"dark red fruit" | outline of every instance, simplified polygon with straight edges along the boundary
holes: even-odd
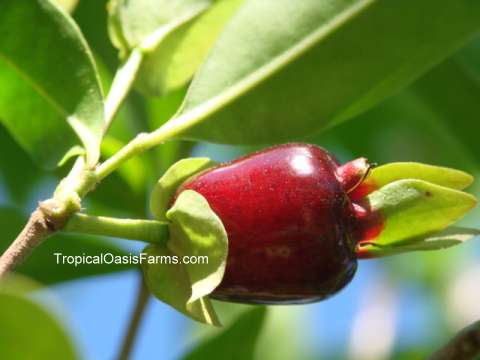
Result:
[[[342,166],[325,150],[317,146],[302,144],[287,144],[267,149],[210,169],[183,184],[176,194],[186,189],[195,190],[206,198],[214,212],[220,217],[227,231],[229,240],[229,250],[224,280],[211,295],[215,299],[252,303],[303,303],[321,300],[337,292],[350,282],[356,270],[357,264],[355,252],[355,208],[348,195],[366,176],[368,165],[365,159],[358,159]]]

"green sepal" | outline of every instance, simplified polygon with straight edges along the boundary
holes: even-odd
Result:
[[[411,179],[405,179],[392,182],[373,192],[364,198],[362,204],[370,215],[365,221],[368,227],[381,229],[374,238],[359,239],[357,247],[357,255],[362,258],[376,257],[417,250],[432,250],[439,249],[454,245],[464,241],[466,235],[472,235],[471,231],[461,231],[457,234],[441,232],[458,220],[467,212],[475,206],[477,201],[475,197],[467,193],[421,180]],[[370,218],[371,224],[367,223]],[[443,236],[448,234],[449,238]]]
[[[150,255],[165,256],[176,256],[176,262],[169,264],[142,264],[147,284],[150,290],[156,297],[195,320],[212,325],[220,325],[207,296],[221,283],[225,270],[228,251],[228,241],[226,231],[220,219],[213,211],[204,197],[193,190],[185,190],[179,195],[174,204],[168,211],[166,215],[169,222],[169,230],[170,236],[166,246],[152,245],[146,248],[145,252]],[[184,256],[195,256],[197,260],[203,260],[196,264],[184,263]]]
[[[170,236],[167,246],[172,252],[180,256],[187,256],[208,257],[208,264],[184,264],[191,283],[192,293],[190,301],[194,301],[211,293],[221,282],[225,269],[228,251],[227,233],[220,219],[211,209],[206,199],[196,191],[186,190],[181,193],[173,206],[167,213],[167,218],[171,222],[169,226]]]
[[[365,181],[374,187],[379,188],[395,181],[405,179],[414,179],[421,180],[454,189],[461,190],[469,186],[473,181],[473,176],[465,172],[451,168],[436,166],[413,162],[395,162],[376,167],[371,170]]]
[[[187,158],[179,161],[172,165],[158,181],[153,188],[150,199],[150,208],[152,213],[156,219],[164,221],[167,220],[166,213],[177,189],[180,185],[191,177],[207,169],[216,165],[217,164],[208,158]]]
[[[359,257],[379,257],[399,254],[399,253],[445,249],[465,242],[479,235],[480,235],[480,230],[474,229],[455,227],[450,227],[440,232],[424,236],[413,237],[409,239],[405,239],[399,246],[395,246],[395,244],[384,246],[380,243],[372,242],[362,242],[357,250],[357,254],[362,255]]]
[[[147,262],[142,262],[142,267],[146,284],[152,294],[160,300],[182,313],[191,318],[202,323],[217,326],[222,326],[208,297],[203,297],[192,302],[189,302],[192,292],[191,284],[186,270],[183,264],[164,263],[155,263],[151,264]],[[167,248],[156,244],[147,246],[144,251],[148,255],[172,258],[175,254]]]

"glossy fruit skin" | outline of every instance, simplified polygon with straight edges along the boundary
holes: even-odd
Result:
[[[205,171],[182,185],[176,194],[186,189],[197,191],[205,197],[213,210],[222,220],[229,238],[229,247],[226,271],[222,282],[210,296],[217,299],[237,302],[275,304],[315,302],[325,298],[337,292],[350,282],[356,270],[357,264],[354,250],[355,244],[352,238],[353,208],[338,176],[339,165],[332,155],[320,147],[304,144],[286,144],[264,150]]]

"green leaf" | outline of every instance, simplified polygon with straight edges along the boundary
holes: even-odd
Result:
[[[175,127],[184,131],[178,136],[224,143],[254,143],[277,142],[306,136],[358,114],[405,86],[468,40],[480,27],[480,3],[467,0],[453,1],[445,0],[403,1],[392,4],[387,1],[364,0],[360,1],[329,1],[307,0],[296,2],[285,0],[247,0],[224,29],[206,61],[194,77],[181,114],[170,122],[169,127]]]
[[[98,237],[80,236],[73,236],[65,234],[56,234],[40,245],[24,263],[18,268],[18,272],[26,275],[44,284],[49,284],[72,280],[88,276],[100,275],[129,269],[133,268],[133,265],[117,264],[93,264],[78,266],[76,267],[72,264],[57,264],[55,253],[60,253],[65,256],[78,256],[84,254],[94,256],[109,253],[116,255],[128,255],[128,252],[122,250],[111,243]],[[0,254],[6,249],[15,238],[25,224],[27,219],[24,215],[17,210],[5,207],[0,209],[0,227],[2,230],[2,235],[0,238]]]
[[[157,261],[146,261],[142,262],[142,266],[144,273],[145,281],[150,291],[155,297],[179,311],[197,321],[211,325],[220,326],[220,323],[209,299],[205,297],[190,302],[192,291],[190,280],[187,271],[183,264],[179,263],[180,259],[176,258],[174,253],[168,249],[158,245],[149,245],[144,251],[148,257],[153,256]]]
[[[78,142],[77,135],[87,150],[88,164],[93,165],[98,161],[103,124],[103,98],[94,62],[90,51],[78,28],[67,14],[47,0],[3,0],[0,6],[0,95],[0,119],[21,145],[43,166],[54,167],[68,150]]]
[[[179,161],[172,165],[160,179],[154,187],[150,199],[150,208],[152,213],[157,220],[166,220],[166,213],[177,189],[181,184],[194,175],[216,164],[208,158],[187,158]]]
[[[477,79],[475,80],[480,81],[480,33],[474,39],[455,56],[455,60],[459,62],[470,74],[472,78]]]
[[[461,190],[467,187],[473,182],[474,178],[469,174],[462,171],[445,167],[434,166],[420,163],[410,162],[397,162],[387,164],[374,168],[370,173],[365,181],[374,185],[378,188],[398,180],[407,179],[414,179],[426,181],[435,184],[447,187],[454,189]]]
[[[213,337],[201,343],[189,353],[182,357],[183,360],[201,360],[205,359],[214,360],[228,359],[235,360],[241,360],[254,359],[256,345],[260,337],[266,316],[266,307],[255,307],[245,312],[238,317],[230,326]],[[241,346],[239,346],[239,339],[241,339]]]
[[[436,237],[438,233],[459,219],[476,205],[476,198],[469,194],[421,180],[405,179],[388,184],[366,196],[366,206],[372,214],[380,215],[383,227],[377,237],[359,242],[358,254],[362,257],[369,257],[368,249],[366,245],[371,245],[378,249],[383,249],[386,254],[393,248],[397,252],[408,251],[412,247],[429,247],[430,250],[435,248],[434,241],[427,241],[427,237]],[[440,241],[437,248],[442,248],[444,244]]]
[[[150,95],[159,96],[177,89],[186,84],[192,77],[198,68],[204,61],[212,45],[225,25],[244,0],[216,0],[210,8],[196,18],[182,25],[165,37],[155,50],[146,56],[138,74],[136,85],[144,92]]]
[[[478,151],[478,138],[477,134],[480,130],[477,120],[480,109],[480,104],[478,100],[480,96],[480,82],[468,68],[459,63],[459,59],[455,57],[451,60],[445,62],[438,66],[413,85],[412,91],[424,104],[428,109],[436,118],[436,127],[443,127],[445,132],[458,140],[458,148],[467,150],[478,166],[480,163],[480,154]]]
[[[132,49],[143,49],[148,52],[153,50],[164,38],[167,34],[186,22],[197,16],[211,5],[212,0],[112,0],[109,4],[109,31],[112,42],[121,52],[123,57],[127,55]]]
[[[47,359],[63,359],[68,360],[77,358],[76,352],[71,341],[57,319],[56,319],[40,305],[28,299],[12,293],[0,291],[0,321],[1,325],[0,334],[0,349],[2,349],[2,358],[12,360]]]
[[[168,211],[166,216],[170,223],[169,228],[171,237],[167,244],[168,248],[174,253],[180,256],[194,256],[198,259],[209,259],[206,263],[201,261],[197,264],[189,263],[184,265],[191,283],[191,297],[189,303],[209,294],[220,284],[225,271],[228,249],[227,233],[220,219],[213,211],[204,197],[195,191],[185,190],[180,194],[172,207]]]
[[[363,254],[367,254],[371,257],[377,257],[397,254],[406,252],[435,250],[444,249],[460,244],[472,239],[480,234],[480,230],[474,229],[451,227],[437,233],[410,238],[402,241],[402,245],[398,247],[394,246],[384,246],[381,244],[365,242],[361,244],[360,253]]]
[[[7,293],[15,295],[22,296],[30,294],[35,291],[39,291],[45,288],[44,286],[38,282],[26,276],[16,273],[9,273],[6,277],[2,278],[0,285],[0,293]]]
[[[449,130],[442,126],[441,113],[433,111],[432,107],[413,91],[413,87],[411,86],[399,94],[391,97],[375,107],[352,120],[339,125],[309,140],[309,141],[328,148],[340,148],[351,154],[361,154],[373,162],[377,162],[381,164],[400,161],[413,161],[431,164],[437,164],[454,168],[464,169],[473,172],[476,168],[469,153],[462,142],[458,141]],[[457,99],[456,103],[463,107],[462,99]],[[444,84],[445,92],[452,85]],[[476,124],[469,119],[470,126]],[[474,132],[475,128],[470,127],[470,132]],[[455,97],[456,93],[450,96]]]

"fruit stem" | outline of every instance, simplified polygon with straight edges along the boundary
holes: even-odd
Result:
[[[166,239],[167,223],[153,220],[123,219],[99,216],[93,216],[77,213],[71,216],[63,231],[86,234],[101,235],[126,239],[144,241],[149,243],[164,244]]]
[[[148,289],[146,286],[142,276],[140,275],[139,282],[139,286],[137,292],[137,297],[134,310],[133,310],[126,334],[123,340],[122,345],[118,358],[118,360],[128,360],[133,349],[138,332],[149,299],[150,298]]]

